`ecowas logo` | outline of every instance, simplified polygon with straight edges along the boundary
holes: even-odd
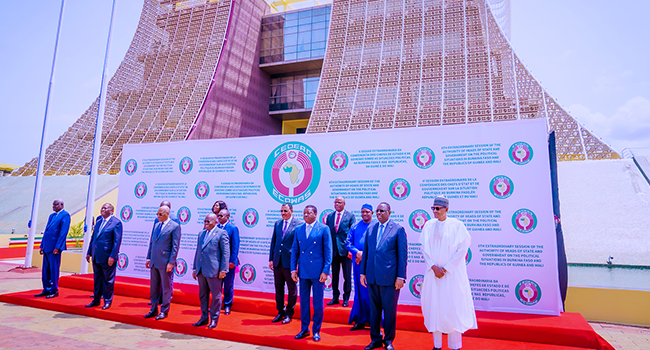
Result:
[[[243,212],[242,217],[242,221],[246,227],[251,228],[255,226],[256,226],[259,221],[259,215],[255,208],[248,208]]]
[[[242,167],[245,172],[249,174],[253,173],[258,167],[258,160],[256,156],[252,154],[248,154],[250,155],[245,156],[242,161]]]
[[[137,169],[137,162],[133,159],[129,159],[125,164],[124,170],[126,174],[130,176],[135,174],[135,173]]]
[[[525,279],[519,282],[515,289],[516,296],[519,301],[523,304],[529,306],[535,305],[540,301],[541,297],[541,289],[538,284],[534,281]]]
[[[191,216],[191,212],[189,208],[184,206],[180,208],[179,208],[177,212],[177,217],[181,225],[185,225],[190,222]]]
[[[264,173],[264,180],[265,186],[269,194],[277,201],[281,203],[286,203],[299,204],[311,197],[317,188],[321,177],[321,168],[319,160],[312,148],[305,144],[300,142],[293,141],[281,144],[274,149],[269,156],[265,164]]]
[[[493,178],[490,183],[490,191],[495,198],[501,199],[505,199],[511,196],[514,190],[514,184],[512,180],[508,177],[504,175],[500,175]]]
[[[320,215],[319,221],[324,224],[327,225],[326,220],[327,222],[327,217],[332,213],[335,211],[331,209],[326,209],[322,211]]]
[[[472,253],[471,248],[468,248],[468,249],[465,259],[466,265],[467,265],[471,262],[472,258]]]
[[[146,183],[142,182],[138,182],[140,183],[137,183],[134,189],[134,193],[136,198],[141,199],[145,197],[147,193],[147,187]]]
[[[413,156],[413,160],[415,164],[418,168],[425,169],[430,168],[433,164],[435,160],[435,154],[430,148],[426,147],[421,147],[415,151]]]
[[[521,233],[530,233],[535,229],[537,224],[537,220],[536,215],[532,211],[528,209],[523,208],[518,210],[513,214],[512,219],[512,224],[515,229]]]
[[[176,261],[174,272],[176,276],[181,277],[185,276],[188,270],[188,265],[186,261],[182,258],[177,258]]]
[[[524,142],[515,142],[510,148],[508,153],[510,160],[514,163],[518,165],[523,165],[527,164],[532,160],[533,156],[533,149],[528,143]]]
[[[332,280],[331,275],[332,274],[328,275],[326,281],[324,283],[324,290],[328,292],[332,291]]]
[[[404,200],[409,196],[411,191],[411,187],[407,180],[401,178],[397,178],[391,182],[389,189],[391,195],[394,199],[399,200]]]
[[[424,276],[420,274],[419,275],[415,275],[410,281],[409,286],[410,291],[414,297],[419,298],[417,299],[421,298],[421,293]]]
[[[420,233],[422,230],[425,224],[429,219],[430,221],[430,216],[426,211],[421,209],[416,209],[418,210],[413,211],[410,216],[409,219],[409,224],[411,228],[412,229],[416,232]]]
[[[193,168],[193,162],[191,158],[186,156],[187,157],[182,158],[180,162],[179,163],[179,169],[181,173],[185,175],[191,172]]]
[[[126,205],[124,206],[123,206],[120,212],[120,216],[123,222],[128,222],[132,219],[133,215],[133,210],[131,206],[127,205]]]
[[[129,261],[128,256],[124,253],[119,253],[117,259],[117,267],[119,271],[124,271],[128,267]]]
[[[253,265],[249,264],[244,264],[240,269],[240,278],[243,283],[247,284],[251,284],[255,281],[256,277],[256,271]]]
[[[348,157],[346,153],[342,151],[335,151],[331,156],[329,162],[331,168],[336,171],[340,171],[344,170],[347,166],[349,162],[349,161]]]
[[[208,183],[204,181],[200,181],[196,186],[194,192],[197,198],[201,200],[205,199],[208,197],[209,193],[209,185]]]

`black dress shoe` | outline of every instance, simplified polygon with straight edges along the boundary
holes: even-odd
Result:
[[[87,308],[96,307],[100,305],[100,302],[98,301],[93,300],[92,302],[84,306]]]
[[[49,293],[45,291],[41,291],[43,292],[34,295],[34,297],[45,297],[49,295]]]
[[[275,318],[270,322],[275,323],[282,321],[285,317],[285,314],[283,313],[278,313],[275,317]]]
[[[313,339],[315,342],[319,342],[321,339],[320,335],[318,334],[320,333],[314,333],[313,338]]]
[[[394,350],[394,348],[392,344],[392,341],[386,341],[385,344],[385,349],[388,350]]]
[[[149,313],[143,316],[145,318],[152,318],[157,316],[158,315],[158,311],[156,310],[151,310]]]
[[[350,331],[356,331],[365,329],[365,325],[366,324],[357,322],[351,329],[350,327]]]
[[[297,334],[294,338],[297,339],[302,339],[309,336],[310,334],[308,330],[304,330]]]
[[[164,312],[160,312],[155,318],[155,320],[160,320],[165,319],[168,315],[168,314]]]
[[[381,341],[372,341],[369,345],[364,348],[364,350],[370,350],[378,348],[382,348],[383,346],[383,342]]]
[[[337,299],[333,299],[326,304],[328,305],[335,305],[339,304],[339,300]]]
[[[148,302],[147,305],[150,306],[153,304],[150,302]]]
[[[224,309],[224,314],[226,315],[230,315],[231,311],[231,307],[230,306],[226,306]]]
[[[433,350],[442,350],[442,348],[435,348],[434,346]]]
[[[49,299],[54,298],[59,296],[59,292],[57,290],[57,292],[47,295],[46,298]]]
[[[213,329],[217,327],[217,320],[211,320],[209,326],[208,324],[208,329]]]
[[[208,319],[201,319],[197,322],[192,324],[192,326],[197,327],[201,326],[206,325],[210,322],[209,321]]]
[[[291,316],[287,316],[282,320],[282,324],[287,324],[291,322],[292,318]]]
[[[103,306],[102,305],[102,310],[106,310],[110,308],[112,304],[112,302],[105,302]]]
[[[349,302],[348,300],[344,300],[342,304],[343,307],[349,307]]]

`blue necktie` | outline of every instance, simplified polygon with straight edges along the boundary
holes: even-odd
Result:
[[[284,237],[285,234],[287,230],[288,222],[289,221],[284,221],[283,233],[282,237]]]
[[[380,242],[383,234],[384,228],[384,224],[381,224],[380,227],[377,237],[376,247],[379,247]]]
[[[203,247],[205,244],[206,239],[209,234],[210,231],[204,230],[204,233],[202,237],[201,243],[201,247]]]
[[[161,230],[163,224],[164,223],[160,222],[159,223],[154,231],[154,240],[157,240],[159,237],[160,236]]]

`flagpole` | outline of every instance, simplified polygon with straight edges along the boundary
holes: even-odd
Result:
[[[93,147],[93,152],[91,162],[90,178],[89,182],[86,206],[86,211],[84,229],[84,237],[83,250],[80,273],[84,274],[88,272],[88,263],[86,259],[86,255],[89,247],[90,235],[92,231],[94,206],[96,191],[96,181],[98,173],[98,165],[100,160],[99,153],[101,145],[103,121],[106,107],[108,78],[108,67],[114,17],[117,0],[113,0],[109,28],[102,76],[98,110],[96,124]]]
[[[40,202],[41,189],[46,148],[47,130],[47,117],[49,113],[50,105],[50,99],[54,80],[56,61],[58,49],[58,45],[65,5],[65,0],[61,0],[61,5],[55,43],[50,78],[48,88],[42,134],[36,175],[36,179],[31,214],[28,224],[29,228],[24,267],[27,268],[32,266],[32,263],[35,235],[37,224],[38,211]]]

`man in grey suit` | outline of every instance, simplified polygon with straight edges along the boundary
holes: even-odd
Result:
[[[169,218],[170,208],[166,206],[162,206],[158,209],[157,216],[159,223],[155,225],[153,229],[147,254],[147,259],[145,264],[146,268],[150,268],[150,298],[152,303],[150,312],[143,317],[147,318],[155,317],[156,320],[167,318],[170,308],[172,290],[171,280],[179,249],[181,234],[181,229],[180,225]],[[158,305],[161,291],[162,293],[162,302],[160,313],[158,311]]]
[[[395,337],[395,329],[397,305],[401,288],[405,283],[408,254],[407,236],[403,227],[389,219],[391,211],[389,203],[381,202],[376,210],[378,222],[368,227],[360,267],[360,281],[363,286],[367,286],[370,298],[370,328],[371,342],[364,350],[369,350],[385,346],[386,350],[394,350],[392,343]],[[382,310],[384,314],[384,337],[383,342],[380,329]]]
[[[204,229],[198,236],[197,246],[195,254],[192,274],[193,278],[198,280],[199,286],[199,295],[202,315],[199,321],[192,325],[196,327],[202,326],[208,324],[208,313],[210,321],[207,328],[212,329],[216,327],[218,322],[221,306],[221,297],[222,279],[225,278],[229,270],[230,248],[229,240],[227,231],[217,227],[217,215],[211,213],[206,216],[204,220]],[[210,293],[213,295],[210,301]]]
[[[332,236],[333,251],[332,264],[332,281],[333,299],[326,305],[334,305],[339,304],[340,291],[339,290],[340,270],[343,270],[344,283],[343,288],[343,307],[348,307],[352,288],[352,278],[351,274],[352,268],[352,264],[351,253],[347,251],[346,242],[350,229],[356,221],[355,215],[349,211],[345,210],[345,199],[342,197],[336,197],[334,204],[335,211],[327,217],[326,222]]]
[[[282,322],[282,324],[290,323],[294,313],[294,309],[297,299],[297,287],[295,282],[291,277],[291,250],[294,238],[295,228],[303,223],[303,222],[292,217],[293,211],[293,206],[289,203],[284,203],[281,207],[281,219],[275,222],[270,246],[269,263],[269,268],[273,271],[274,277],[276,308],[279,312],[272,321],[273,323]],[[285,283],[288,290],[288,295],[286,309],[284,303]]]

